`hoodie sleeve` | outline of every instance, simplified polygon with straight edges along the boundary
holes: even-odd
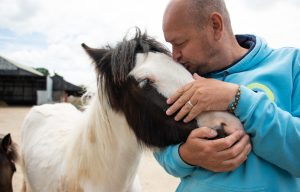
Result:
[[[300,142],[300,89],[298,89],[300,79],[298,76],[298,81],[294,81],[297,91],[293,93],[293,104],[296,109],[291,113],[285,111],[279,108],[275,103],[270,101],[264,93],[257,93],[241,85],[241,95],[239,103],[235,111],[236,116],[243,122],[245,131],[250,135],[253,146],[253,150],[255,154],[275,165],[287,171],[296,177],[300,177],[300,149],[299,151]]]
[[[159,163],[165,170],[167,172],[171,175],[182,178],[190,175],[196,168],[193,166],[186,164],[181,158],[178,151],[180,144],[176,145],[169,146],[163,149],[158,150],[154,152],[154,156]]]

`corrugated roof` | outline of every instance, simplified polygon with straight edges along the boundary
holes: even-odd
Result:
[[[53,81],[53,90],[56,91],[82,91],[82,88],[71,83],[63,79],[63,77],[56,74],[55,75],[51,77]]]
[[[18,68],[34,74],[40,76],[45,76],[42,73],[29,66],[23,65],[13,61],[4,57],[0,55],[0,59],[6,60],[8,63],[9,64],[16,66]],[[7,70],[12,70],[15,68],[11,67],[11,68]],[[0,69],[1,71],[1,67]],[[3,68],[2,70],[4,70]]]

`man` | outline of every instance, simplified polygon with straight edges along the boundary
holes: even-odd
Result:
[[[276,50],[270,48],[263,39],[252,35],[243,35],[233,36],[229,15],[223,0],[172,0],[166,9],[163,20],[163,30],[166,41],[172,44],[174,60],[184,65],[194,76],[195,81],[183,87],[166,101],[172,106],[165,112],[170,115],[176,112],[175,119],[188,122],[204,111],[217,110],[229,110],[235,114],[243,124],[246,134],[240,131],[233,131],[225,138],[214,140],[206,140],[217,135],[210,128],[200,128],[193,131],[185,143],[168,147],[155,153],[155,157],[168,173],[182,179],[177,191],[267,191],[300,191],[300,125],[300,50],[291,48],[284,48]],[[253,152],[247,135],[248,134],[252,143]],[[196,73],[205,77],[200,77]]]

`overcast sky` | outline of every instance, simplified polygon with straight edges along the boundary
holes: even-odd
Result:
[[[78,85],[83,84],[88,84],[94,82],[94,74],[90,59],[85,54],[80,45],[83,42],[92,47],[100,47],[109,43],[113,43],[121,39],[126,33],[130,27],[138,26],[162,42],[164,41],[161,25],[163,12],[169,0],[53,0],[0,0],[0,55],[19,63],[35,67],[44,67],[63,76],[66,80]],[[237,34],[245,33],[258,35],[266,39],[270,46],[276,48],[286,46],[300,47],[300,22],[296,20],[300,18],[300,0],[225,0],[230,13],[234,32]]]

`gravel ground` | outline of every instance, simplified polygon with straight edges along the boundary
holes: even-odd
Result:
[[[170,192],[175,191],[176,187],[178,184],[179,180],[171,176],[166,174],[164,171],[155,160],[150,152],[146,152],[143,157],[138,173],[140,177],[140,181],[142,186],[143,192]],[[0,133],[2,134],[11,133],[12,138],[18,145],[20,142],[20,128],[23,120],[25,116],[30,109],[30,107],[0,107]],[[17,171],[14,175],[13,180],[13,185],[14,191],[20,191],[22,186],[23,179],[21,169],[17,164]]]

